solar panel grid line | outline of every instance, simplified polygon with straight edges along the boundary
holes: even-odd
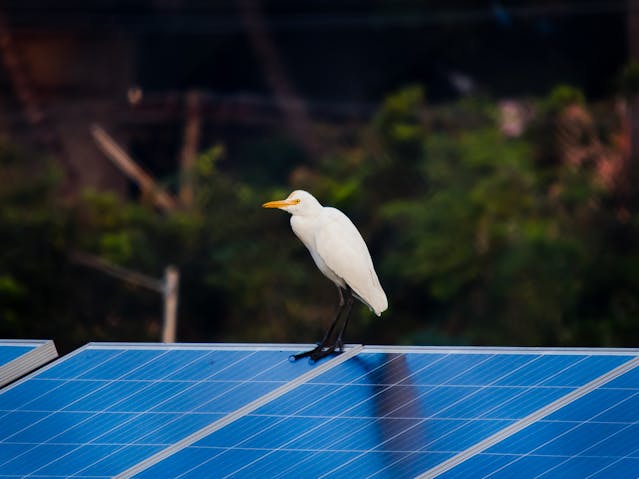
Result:
[[[58,437],[66,432],[72,427],[76,427],[78,423],[74,423],[66,429],[60,431],[49,439],[49,441]],[[122,374],[124,376],[144,366],[157,358],[154,357],[143,363],[137,367]],[[96,392],[96,390],[92,390],[84,395],[77,398],[68,405],[70,405],[81,400],[85,397]],[[57,460],[63,458],[78,450],[78,447],[55,459]],[[90,368],[82,374],[94,369],[107,362],[113,358],[107,358],[104,362],[97,364],[94,368]],[[33,471],[32,474],[50,465],[51,462],[44,464],[39,468]],[[106,382],[103,385],[98,387],[97,391],[107,388],[110,382]],[[40,419],[38,422],[44,421],[48,417],[52,416],[56,411],[52,411],[50,414]],[[89,416],[79,423],[80,424],[85,423],[94,416]],[[19,431],[4,439],[5,442],[19,433]],[[33,448],[25,450],[22,454],[26,454],[37,446]],[[159,355],[161,356],[168,353],[168,351]],[[0,465],[4,465],[8,462],[6,461]],[[98,438],[107,433],[105,432],[101,435]],[[123,398],[119,401],[122,401],[126,398]],[[34,425],[30,425],[27,427],[31,427]],[[62,387],[63,382],[59,387]],[[11,458],[12,461],[15,458]]]
[[[523,363],[514,369],[509,371],[503,376],[497,377],[491,382],[481,387],[469,395],[465,396],[450,404],[443,409],[438,411],[429,417],[424,418],[415,424],[413,428],[418,427],[429,419],[433,419],[434,414],[439,414],[451,408],[456,404],[469,399],[474,395],[479,393],[482,390],[490,387],[494,384],[506,377],[524,368],[534,362],[539,360],[540,356],[533,358],[529,361]],[[463,427],[463,423],[458,426],[449,429],[448,432],[425,444],[423,449],[434,443],[436,440],[440,440],[449,436]],[[466,372],[479,366],[494,356],[491,355],[485,360],[461,372],[449,379],[446,383],[454,382],[454,378],[462,376]],[[406,459],[404,457],[388,464],[385,469],[392,469],[397,463]],[[403,430],[395,436],[388,438],[385,443],[394,440],[399,434],[405,434],[408,430]],[[353,458],[351,462],[356,460],[365,454],[374,451],[370,449],[357,457]],[[338,471],[338,469],[325,473],[320,479],[325,477]],[[421,395],[416,397],[411,401],[416,402],[425,392]],[[396,410],[404,406],[401,404]],[[416,374],[421,371],[417,371],[412,374]],[[383,469],[375,473],[383,472]],[[414,451],[407,451],[406,452],[411,453]],[[495,408],[499,407],[496,404]],[[453,453],[456,451],[450,451]]]
[[[41,341],[17,340],[0,340],[0,346],[15,347],[31,347],[30,349],[19,356],[4,364],[0,365],[0,388],[8,384],[22,376],[57,358],[58,354],[54,343],[50,340]]]
[[[534,453],[548,444],[568,434],[576,429],[584,422],[590,422],[595,418],[603,414],[616,407],[620,404],[629,400],[639,394],[639,393],[626,398],[622,401],[620,403],[612,404],[608,407],[598,412],[593,416],[585,421],[576,423],[573,427],[568,429],[545,442],[523,455],[518,455],[510,462],[505,464],[486,477],[490,477],[498,473],[502,470],[530,455],[534,455]],[[575,455],[581,456],[585,452],[595,447],[606,440],[611,437],[609,436],[600,439],[600,440],[590,445]],[[569,461],[572,457],[569,457],[552,467],[548,468],[543,474],[545,474],[559,467]],[[612,434],[613,436],[619,434],[638,422],[634,422],[619,430]],[[540,475],[535,477],[540,477]]]
[[[114,479],[127,479],[152,466],[174,453],[191,445],[206,436],[248,414],[256,409],[315,377],[327,370],[346,361],[363,350],[363,345],[355,345],[348,349],[338,356],[318,365],[313,369],[301,375],[289,382],[238,409],[219,420],[201,429],[137,464],[117,475]]]
[[[529,426],[571,403],[629,371],[639,366],[639,356],[628,361],[605,373],[538,410],[496,433],[418,476],[417,479],[433,479],[463,462]]]

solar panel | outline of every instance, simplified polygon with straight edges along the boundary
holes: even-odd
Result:
[[[156,463],[147,462],[120,477],[156,478],[166,473],[172,477],[190,478],[205,477],[326,477],[334,475],[357,477],[396,478],[412,478],[432,469],[510,426],[516,425],[532,414],[576,392],[594,380],[627,364],[634,357],[627,354],[598,354],[562,351],[517,351],[478,349],[410,349],[369,348],[352,359],[336,366],[220,429],[188,445]]]
[[[300,376],[321,367],[303,362],[296,364],[287,361],[291,352],[275,348],[263,349],[251,346],[235,347],[196,345],[109,345],[90,344],[0,392],[0,476],[93,477],[111,477],[226,416],[250,402],[289,384]]]
[[[381,478],[472,477],[583,477],[581,471],[612,477],[637,477],[639,446],[632,438],[639,430],[639,350],[558,350],[554,349],[350,347],[344,354],[311,365],[306,361],[288,362],[288,355],[305,346],[281,345],[181,345],[91,344],[0,391],[0,477],[103,478],[327,477],[332,475]]]
[[[44,340],[0,340],[0,387],[4,386],[14,380],[34,370],[57,357],[57,352],[52,341]]]

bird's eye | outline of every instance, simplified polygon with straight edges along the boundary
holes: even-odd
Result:
[[[300,199],[293,199],[294,204],[298,204],[302,201]]]

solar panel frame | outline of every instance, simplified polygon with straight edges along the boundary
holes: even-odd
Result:
[[[47,363],[57,358],[58,354],[53,341],[49,340],[0,340],[0,350],[9,349],[15,349],[14,354],[4,356],[5,360],[0,365],[0,388],[1,388]]]

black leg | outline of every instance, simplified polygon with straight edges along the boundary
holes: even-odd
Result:
[[[313,362],[334,352],[336,348],[336,344],[330,345],[329,347],[329,342],[334,332],[336,326],[346,305],[350,302],[349,311],[352,304],[352,295],[350,287],[347,286],[347,298],[346,303],[342,293],[342,289],[338,287],[339,300],[337,310],[334,319],[324,335],[323,338],[316,348],[305,352],[290,356],[289,358],[292,362],[305,357],[309,357]]]
[[[349,321],[352,308],[354,300],[352,291],[349,287],[347,291],[348,296],[346,302],[345,310],[344,316],[345,316],[343,325],[337,337],[335,344],[338,351],[343,351],[343,337]]]

